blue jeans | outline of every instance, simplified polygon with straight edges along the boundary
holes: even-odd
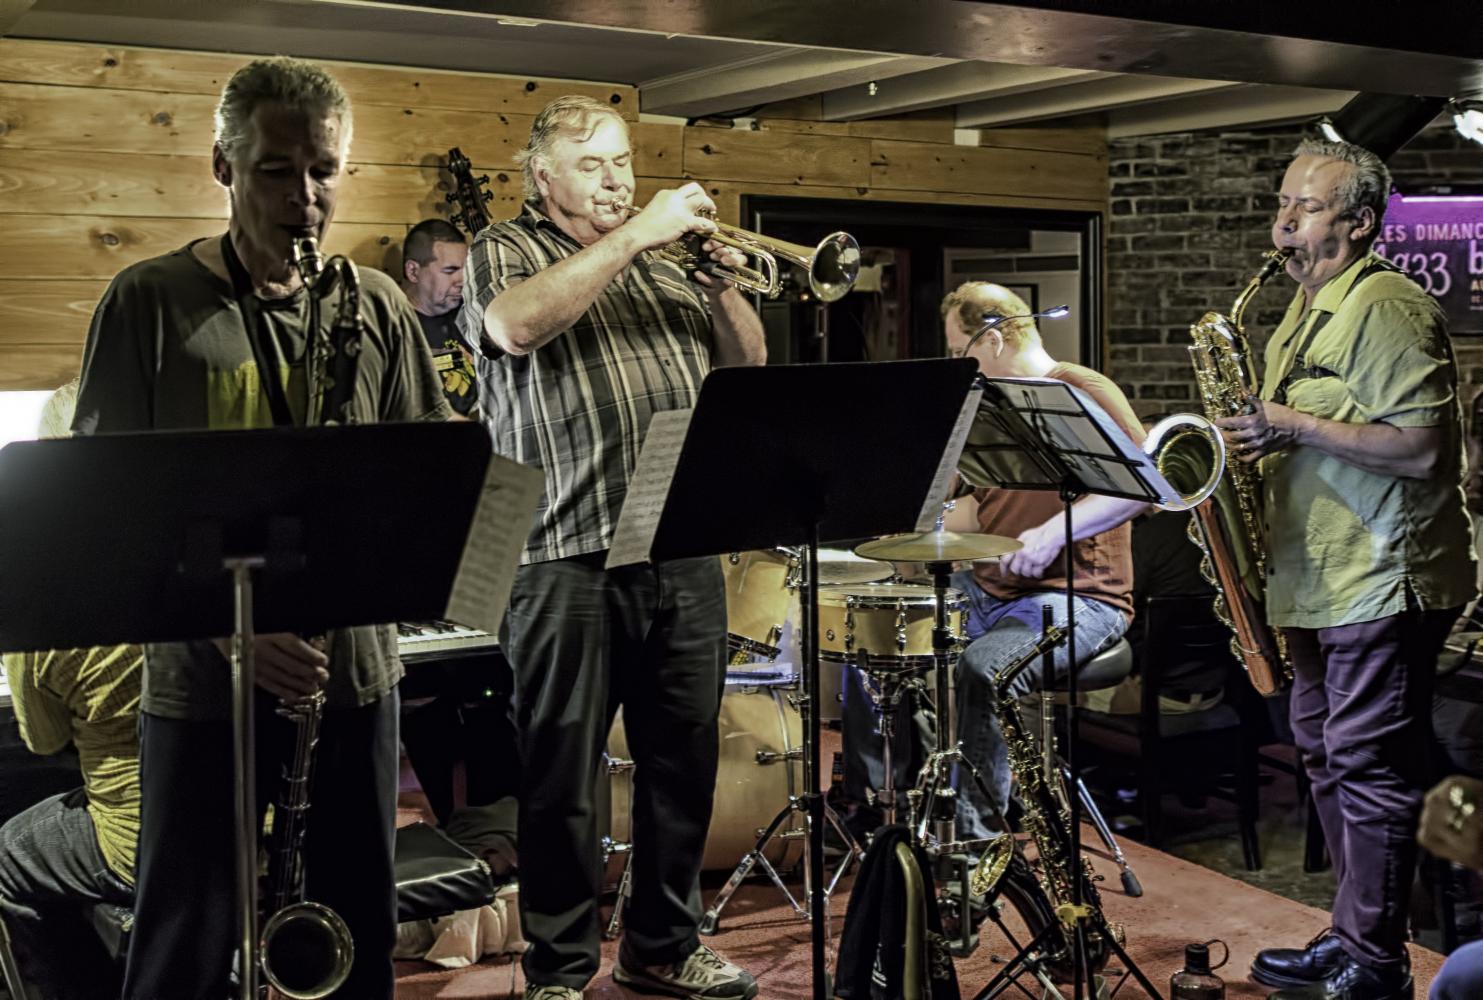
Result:
[[[1428,1000],[1474,1000],[1483,994],[1483,941],[1474,941],[1458,948],[1445,961],[1437,977],[1433,980]]]
[[[1006,749],[995,710],[996,700],[993,678],[999,671],[1029,653],[1041,636],[1042,606],[1051,605],[1055,625],[1067,624],[1067,603],[1063,591],[1036,592],[1006,601],[989,596],[975,582],[970,571],[961,571],[953,575],[952,585],[967,597],[966,632],[970,642],[960,657],[956,687],[957,731],[966,759],[978,769],[993,798],[987,798],[963,768],[958,775],[958,834],[962,839],[992,836],[999,827],[992,821],[1002,814],[1008,802],[1011,778]],[[1077,596],[1075,609],[1076,653],[1080,664],[1117,643],[1128,627],[1125,613],[1105,602]],[[1043,679],[1042,665],[1037,661],[1009,683],[1009,694],[1018,698],[1039,689]],[[1054,669],[1057,682],[1067,675],[1068,650],[1064,643],[1054,651]]]
[[[90,923],[91,906],[101,902],[129,907],[133,896],[132,888],[106,866],[82,788],[44,800],[0,827],[0,916],[9,932],[13,952],[36,997],[44,999],[117,996],[121,978]]]

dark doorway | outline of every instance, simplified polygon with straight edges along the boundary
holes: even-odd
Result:
[[[826,307],[816,303],[802,275],[794,269],[777,299],[758,302],[767,329],[770,363],[807,363],[933,357],[945,353],[938,306],[947,290],[966,280],[983,279],[1010,285],[1037,310],[1067,302],[1074,307],[1057,332],[1043,325],[1048,347],[1056,358],[1101,368],[1102,296],[1101,217],[1099,213],[873,201],[743,196],[742,227],[812,248],[830,232],[842,230],[855,237],[863,250],[862,277],[850,294]]]

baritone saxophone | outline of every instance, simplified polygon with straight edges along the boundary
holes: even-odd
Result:
[[[1201,573],[1216,588],[1215,613],[1232,631],[1231,651],[1242,664],[1253,686],[1265,697],[1280,693],[1293,678],[1282,635],[1267,625],[1265,607],[1266,541],[1260,473],[1257,465],[1232,460],[1211,497],[1195,508],[1188,533],[1204,554]],[[1189,329],[1194,342],[1189,349],[1204,410],[1210,420],[1251,413],[1257,389],[1255,369],[1242,321],[1245,309],[1265,281],[1285,265],[1293,252],[1275,249],[1265,254],[1262,266],[1236,299],[1228,317],[1211,310]]]

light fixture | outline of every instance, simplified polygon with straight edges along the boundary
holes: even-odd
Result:
[[[1331,118],[1326,115],[1319,118],[1316,124],[1317,130],[1321,133],[1325,140],[1332,142],[1342,142],[1346,141]]]
[[[1455,127],[1459,134],[1483,145],[1483,99],[1454,99],[1449,102],[1449,109],[1452,114]]]
[[[1069,306],[1063,304],[1042,311],[1026,314],[1007,316],[991,312],[985,312],[982,324],[963,350],[963,355],[967,354],[973,347],[976,342],[989,332],[1006,322],[1023,318],[1036,319],[1040,318],[1057,319],[1065,317],[1070,313]]]

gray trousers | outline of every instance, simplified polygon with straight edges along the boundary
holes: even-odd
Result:
[[[129,906],[134,892],[104,861],[82,788],[46,799],[0,826],[0,914],[10,938],[12,950],[36,1000],[117,996],[121,979],[120,969],[111,961],[90,922],[91,907],[101,902]]]
[[[711,557],[604,570],[606,552],[520,567],[500,640],[515,673],[515,723],[522,765],[518,842],[523,930],[530,944],[522,962],[530,983],[583,988],[599,965],[600,836],[607,833],[599,807],[599,764],[617,707],[622,707],[630,755],[634,761],[632,806],[633,884],[621,955],[644,965],[678,962],[698,947],[699,873],[711,815],[719,752],[717,724],[725,676],[726,610],[720,563]]]

